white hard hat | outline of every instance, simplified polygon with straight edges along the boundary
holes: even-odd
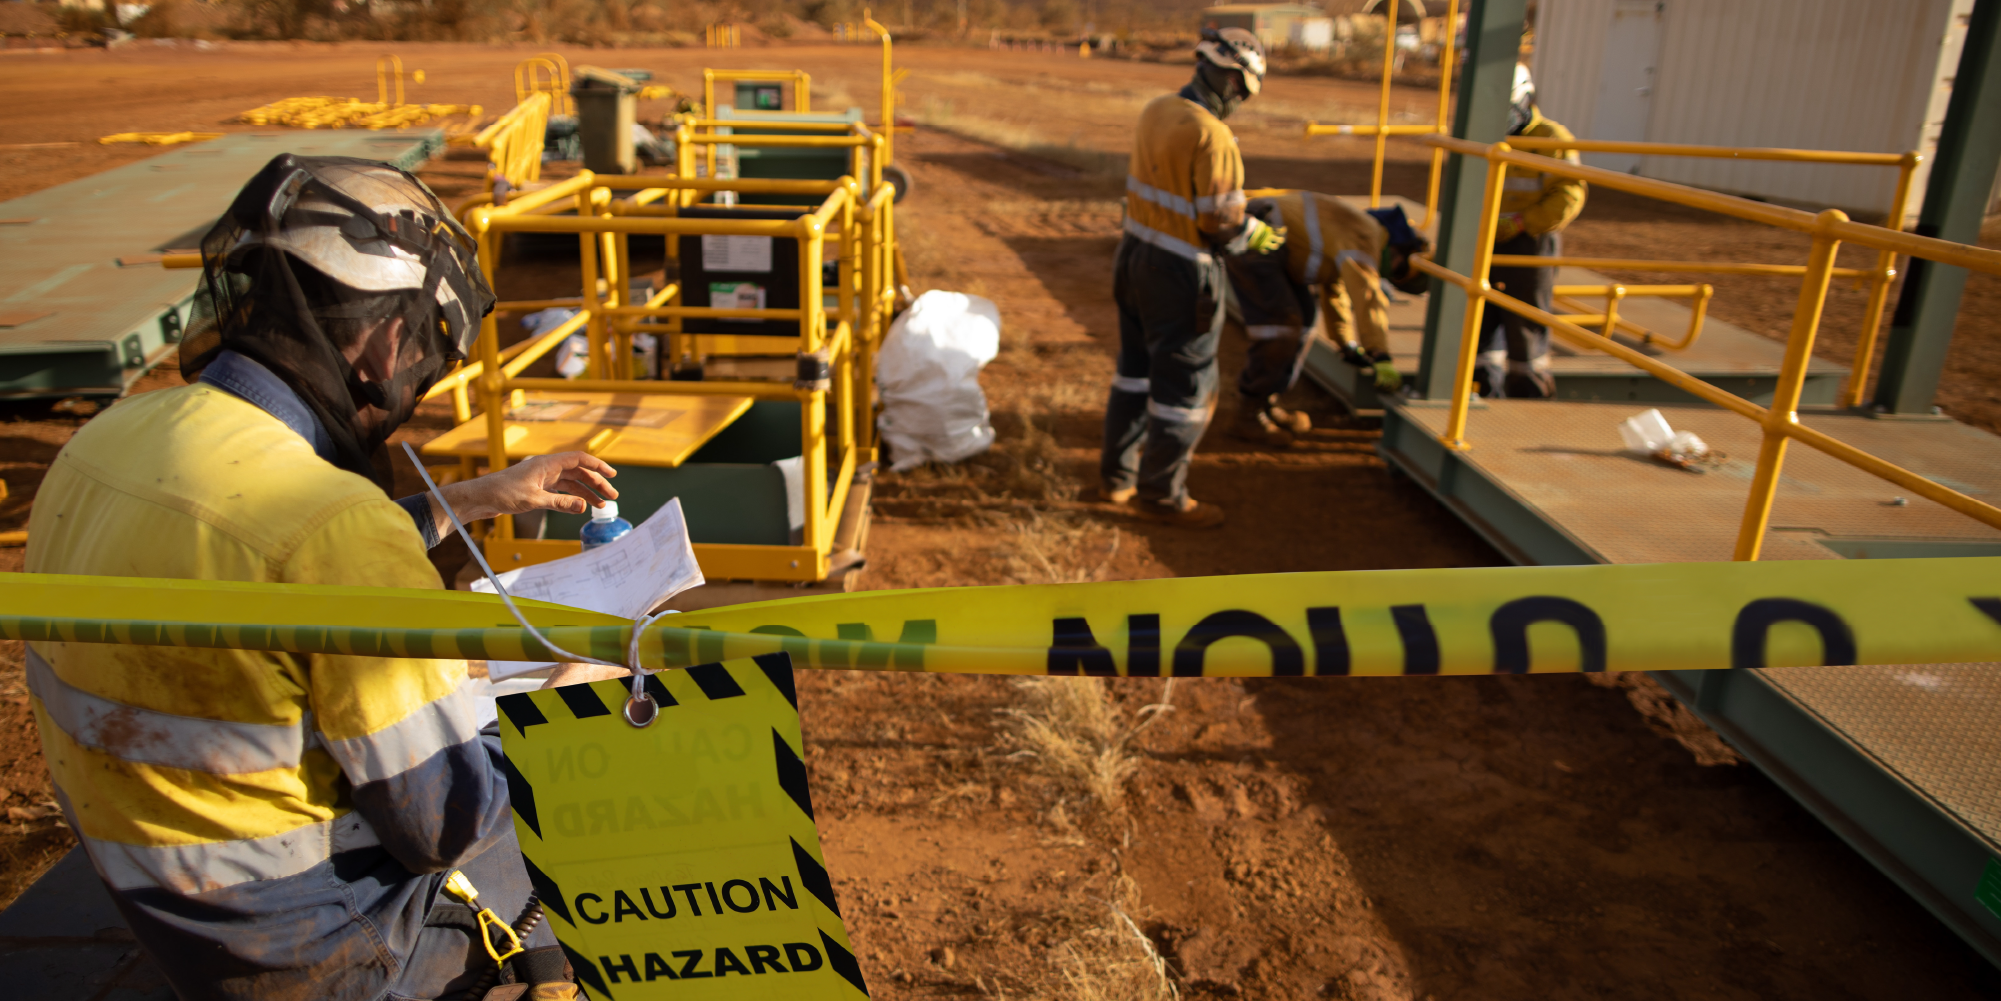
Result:
[[[1244,81],[1246,94],[1256,97],[1268,69],[1262,45],[1254,34],[1241,28],[1205,28],[1196,49],[1197,58],[1223,69],[1239,71]]]

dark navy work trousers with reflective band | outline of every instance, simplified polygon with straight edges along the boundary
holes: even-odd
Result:
[[[1127,235],[1121,241],[1115,259],[1114,292],[1120,322],[1120,343],[1115,380],[1107,404],[1101,476],[1107,488],[1136,487],[1141,501],[1176,507],[1184,501],[1189,460],[1208,425],[1217,383],[1217,351],[1224,319],[1225,279],[1222,265],[1212,255],[1199,262]]]

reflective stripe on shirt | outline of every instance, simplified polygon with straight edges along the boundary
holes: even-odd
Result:
[[[416,768],[443,751],[477,739],[479,728],[471,698],[462,687],[441,698],[424,705],[390,726],[359,737],[326,741],[325,745],[354,785],[394,777]]]
[[[176,715],[130,706],[83,691],[62,681],[32,646],[26,653],[28,687],[41,704],[49,720],[79,745],[112,754],[121,760],[220,775],[245,774],[297,766],[314,740],[305,721],[297,724],[259,724]]]
[[[1124,225],[1125,232],[1140,240],[1198,263],[1208,263],[1211,258],[1208,253],[1185,241],[1146,226],[1128,217]]]
[[[1139,394],[1150,392],[1150,379],[1143,377],[1131,377],[1122,375],[1113,377],[1112,388],[1117,391]]]
[[[188,895],[208,892],[250,882],[277,879],[304,873],[341,852],[379,845],[375,831],[359,813],[351,811],[328,821],[313,823],[259,838],[169,846],[136,846],[80,835],[80,840],[103,879],[114,891],[157,887]],[[70,812],[69,804],[58,790],[66,814]]]
[[[1149,185],[1128,174],[1126,187],[1128,192],[1156,205],[1193,220],[1197,217],[1197,206],[1186,199]]]

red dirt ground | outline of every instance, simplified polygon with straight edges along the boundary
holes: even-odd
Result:
[[[1973,998],[1997,993],[1995,973],[1808,814],[1641,678],[1596,686],[1583,677],[1178,682],[1164,717],[1135,740],[1138,761],[1118,805],[1090,800],[1075,783],[1023,759],[1013,722],[1035,693],[1003,679],[826,672],[801,676],[801,693],[823,833],[864,969],[879,998],[1091,997],[1063,974],[1063,956],[1107,957],[1108,904],[1132,914],[1189,998]],[[917,285],[987,294],[1007,318],[1002,353],[983,376],[1001,444],[960,467],[881,477],[865,587],[882,588],[1284,571],[1494,565],[1500,558],[1417,488],[1389,479],[1373,450],[1376,432],[1307,388],[1294,397],[1318,425],[1299,448],[1276,454],[1212,436],[1196,460],[1191,489],[1233,514],[1218,533],[1177,533],[1089,509],[1099,420],[1115,334],[1107,282],[1120,181],[1093,157],[1126,147],[1133,102],[1181,83],[1184,67],[905,47],[907,104],[934,128],[897,140],[920,189],[899,211]],[[306,93],[368,94],[375,49],[354,46],[77,53],[0,60],[11,139],[77,145],[0,149],[0,197],[11,197],[146,155],[90,142],[112,130],[214,129],[251,104]],[[1278,78],[1237,124],[1254,183],[1347,192],[1367,189],[1366,144],[1295,137],[1303,115],[1362,120],[1374,92],[1363,84]],[[11,643],[0,688],[0,806],[24,810],[0,838],[0,901],[12,895],[72,842],[66,830],[32,814],[49,792]],[[1574,251],[1671,256],[1781,254],[1790,244],[1750,247],[1737,227],[1598,196],[1573,234]],[[796,65],[812,71],[822,104],[875,101],[870,52],[801,48],[720,55],[691,51],[570,52],[572,61],[655,68],[667,82],[691,88],[700,65]],[[16,406],[0,430],[0,469],[14,495],[0,511],[0,529],[20,527],[43,469],[83,419]],[[1954,413],[1991,428],[2001,411],[1987,392],[2001,366],[1991,329],[2001,295],[1977,279],[1943,399]],[[430,71],[422,100],[509,103],[506,72],[527,50],[397,45],[407,64]],[[1718,315],[1782,335],[1792,299],[1782,288],[1719,284]],[[1107,683],[1122,720],[1166,695],[1160,680]],[[1388,173],[1391,191],[1420,196],[1424,154],[1400,143]],[[448,198],[471,191],[477,164],[440,160],[425,175]],[[503,280],[561,286],[561,267],[504,274]],[[421,441],[447,424],[432,411],[406,432]],[[0,551],[0,571],[20,568],[19,549]],[[1424,117],[1425,94],[1398,97]],[[163,370],[141,389],[179,384]]]

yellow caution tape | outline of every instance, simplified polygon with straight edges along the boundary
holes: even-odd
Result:
[[[510,799],[525,866],[556,936],[590,996],[631,999],[682,997],[779,997],[801,1001],[848,1001],[868,995],[842,920],[814,822],[791,667],[782,655],[714,664],[647,678],[644,687],[658,706],[657,726],[633,727],[621,715],[629,690],[617,680],[506,696],[499,700]]]
[[[1453,569],[1278,574],[1079,584],[888,591],[797,598],[666,616],[639,643],[642,666],[663,670],[785,651],[797,667],[1009,674],[1262,675],[1403,675],[1702,669],[1832,663],[1887,664],[2001,660],[2001,557],[1975,558]],[[387,656],[522,660],[555,660],[543,644],[510,620],[495,597],[457,592],[0,574],[0,636],[17,639],[218,647]],[[561,606],[522,602],[524,613],[559,647],[590,657],[625,663],[630,622]]]

